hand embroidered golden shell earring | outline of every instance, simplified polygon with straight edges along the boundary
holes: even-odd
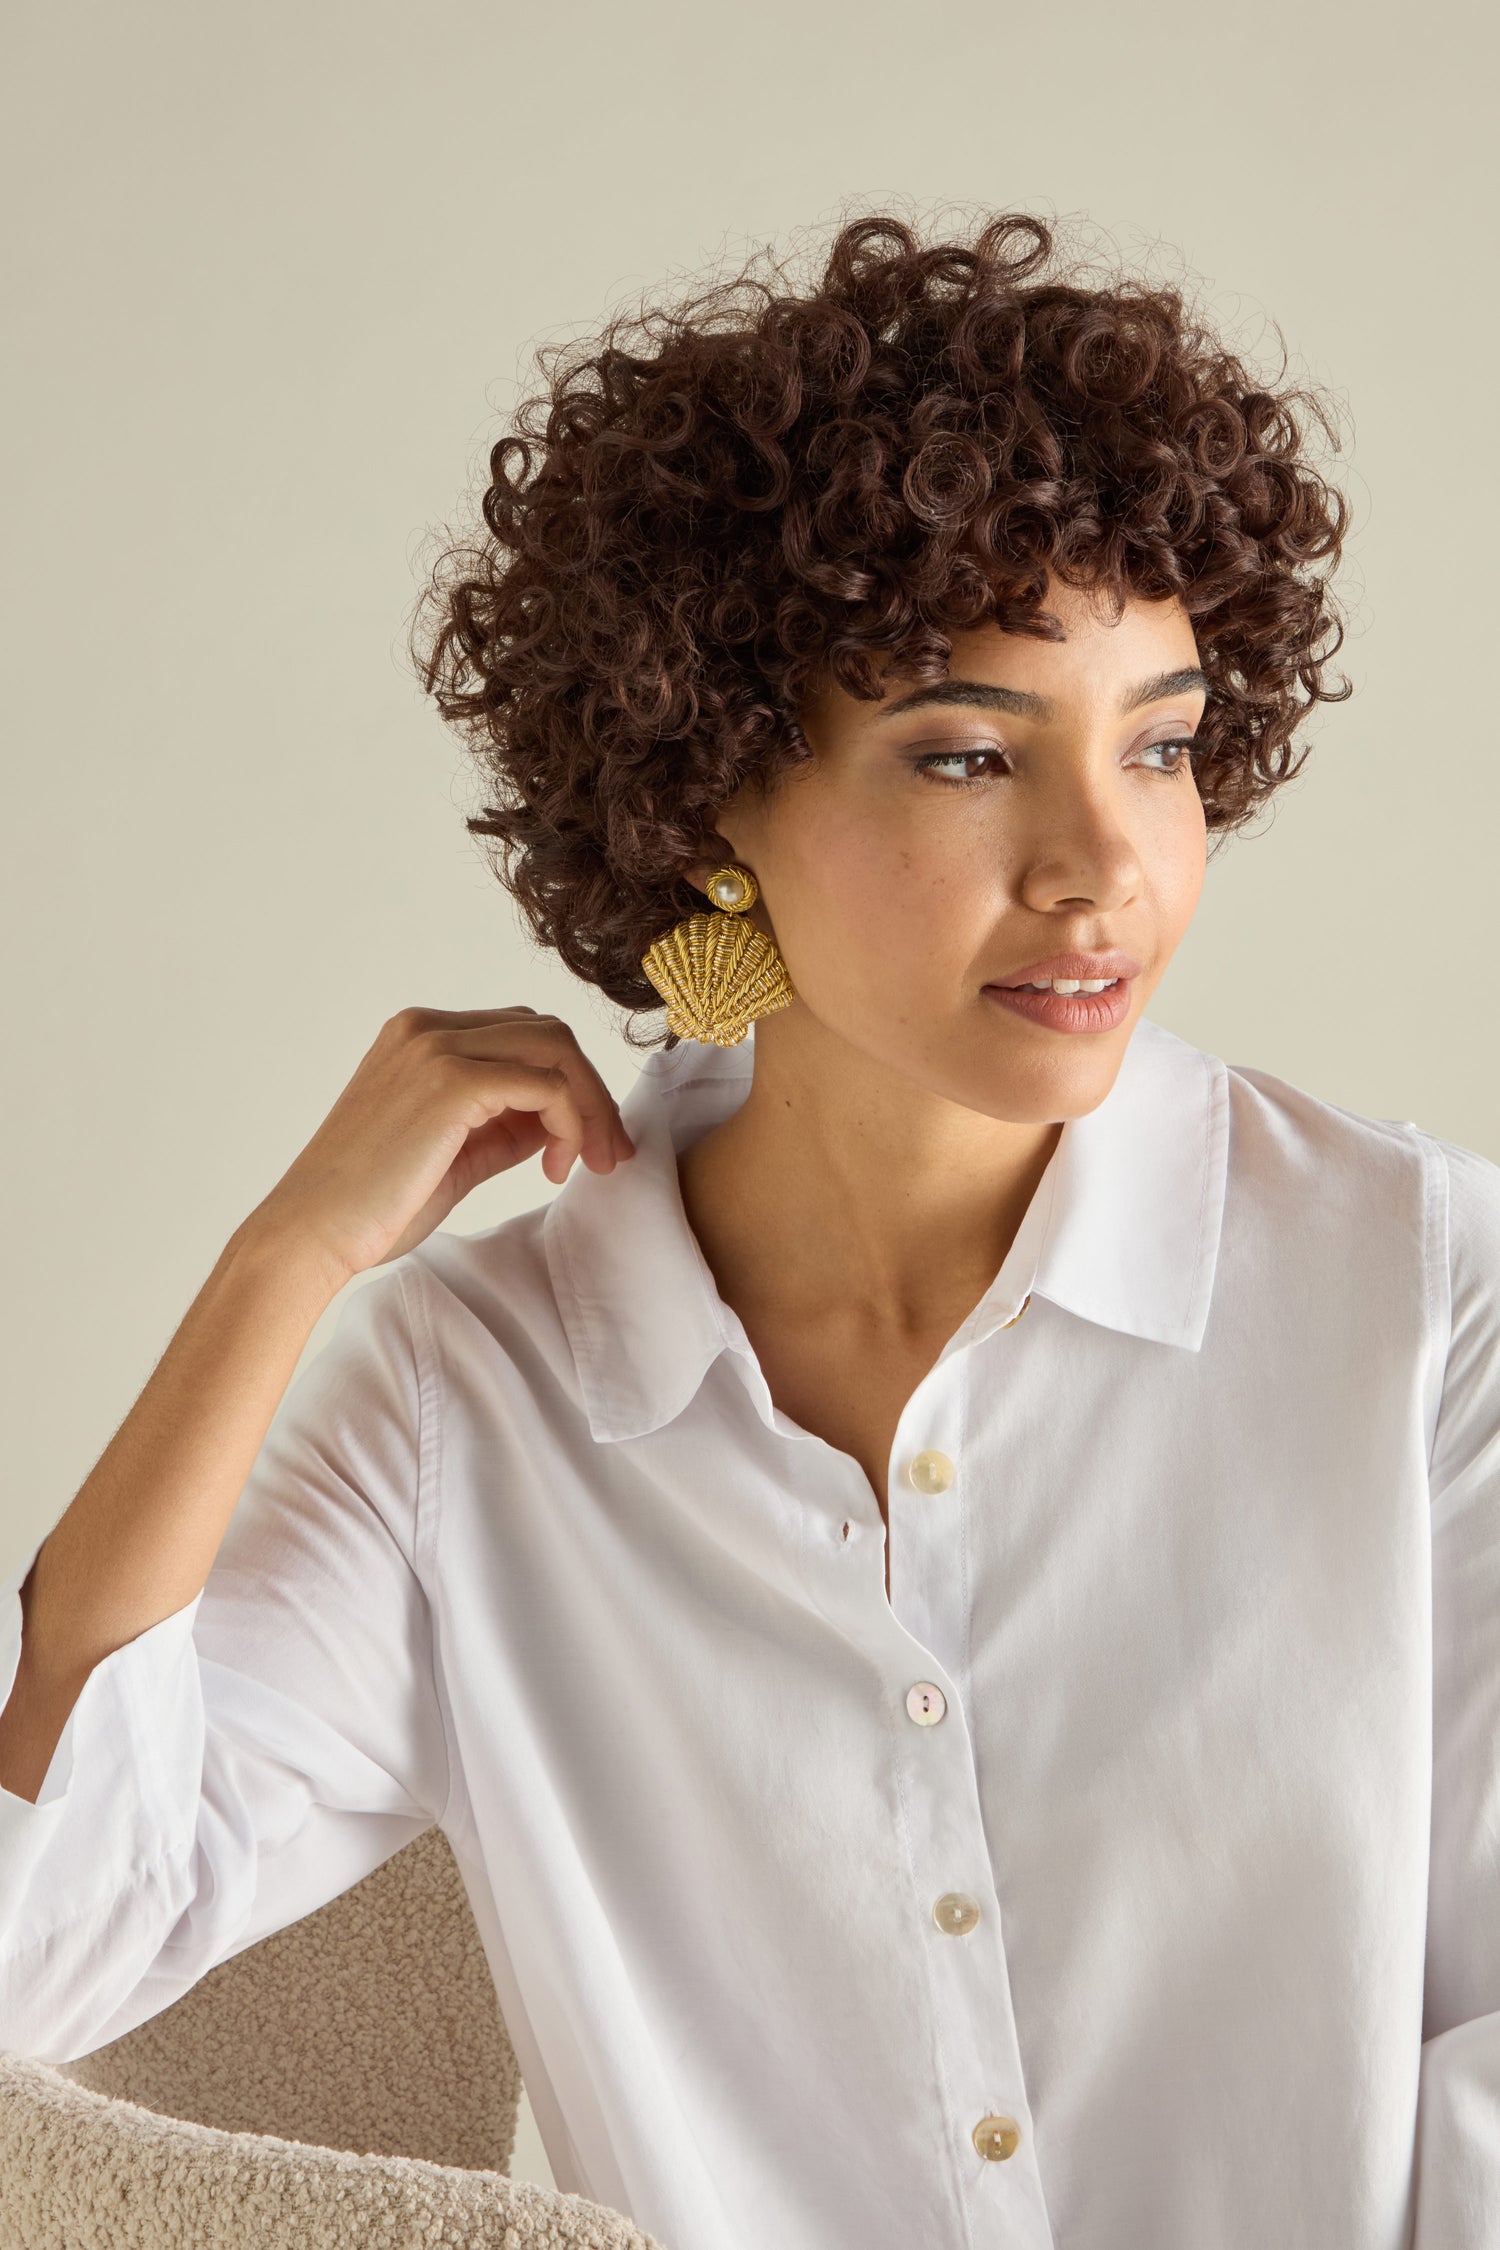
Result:
[[[679,922],[648,949],[641,962],[644,973],[666,1003],[667,1024],[678,1037],[725,1045],[740,1043],[752,1020],[788,1005],[795,994],[778,948],[768,935],[740,918],[758,897],[758,884],[752,872],[735,862],[714,869],[704,889],[719,912],[698,912]]]

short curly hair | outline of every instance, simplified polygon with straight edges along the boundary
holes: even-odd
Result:
[[[476,756],[490,797],[468,821],[539,941],[625,1010],[629,1045],[675,1045],[672,1033],[639,1022],[664,1005],[639,964],[650,941],[705,902],[683,871],[711,848],[715,812],[748,779],[766,784],[812,755],[797,715],[826,678],[860,699],[880,696],[884,669],[927,680],[946,671],[953,635],[985,623],[1056,640],[1062,627],[1040,607],[1049,575],[1110,597],[1181,598],[1211,684],[1192,764],[1210,832],[1236,829],[1296,771],[1291,736],[1309,706],[1349,695],[1324,679],[1345,632],[1325,582],[1343,549],[1347,504],[1309,458],[1310,422],[1339,447],[1334,421],[1318,393],[1259,381],[1171,287],[1124,274],[1096,287],[1055,269],[1055,228],[1027,213],[982,217],[965,240],[924,241],[907,219],[881,214],[839,223],[810,284],[791,286],[785,264],[764,250],[731,276],[617,314],[584,342],[538,349],[541,389],[524,399],[491,452],[480,530],[446,542],[417,605],[409,643],[421,683]]]

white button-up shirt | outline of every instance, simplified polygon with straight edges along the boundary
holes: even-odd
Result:
[[[684,1218],[673,1156],[747,1093],[754,1044],[653,1053],[623,1106],[639,1154],[608,1177],[577,1168],[551,1201],[478,1235],[439,1234],[350,1292],[331,1340],[291,1384],[201,1595],[95,1667],[33,1805],[0,1790],[0,2046],[56,2062],[87,2054],[167,2006],[220,1960],[321,1906],[435,1821],[457,1854],[556,2180],[627,2213],[672,2250],[1452,2250],[1500,2244],[1500,1166],[1407,1123],[1363,1118],[1141,1021],[1104,1103],[1066,1125],[1004,1265],[902,1411],[881,1508],[857,1462],[782,1413]],[[4,1585],[0,1688],[10,1693],[26,1555]]]

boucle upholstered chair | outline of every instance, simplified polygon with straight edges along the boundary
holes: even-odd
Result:
[[[317,1913],[222,1962],[173,2005],[96,2053],[61,2067],[0,2053],[0,2250],[415,2250],[662,2250],[622,2215],[581,2197],[509,2179],[521,2080],[457,1864],[441,1830],[433,1826]]]

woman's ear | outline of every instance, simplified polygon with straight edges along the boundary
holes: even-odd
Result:
[[[693,861],[684,872],[687,881],[705,894],[709,879],[718,868],[736,862],[736,853],[726,840],[714,830],[703,842],[703,855]]]

